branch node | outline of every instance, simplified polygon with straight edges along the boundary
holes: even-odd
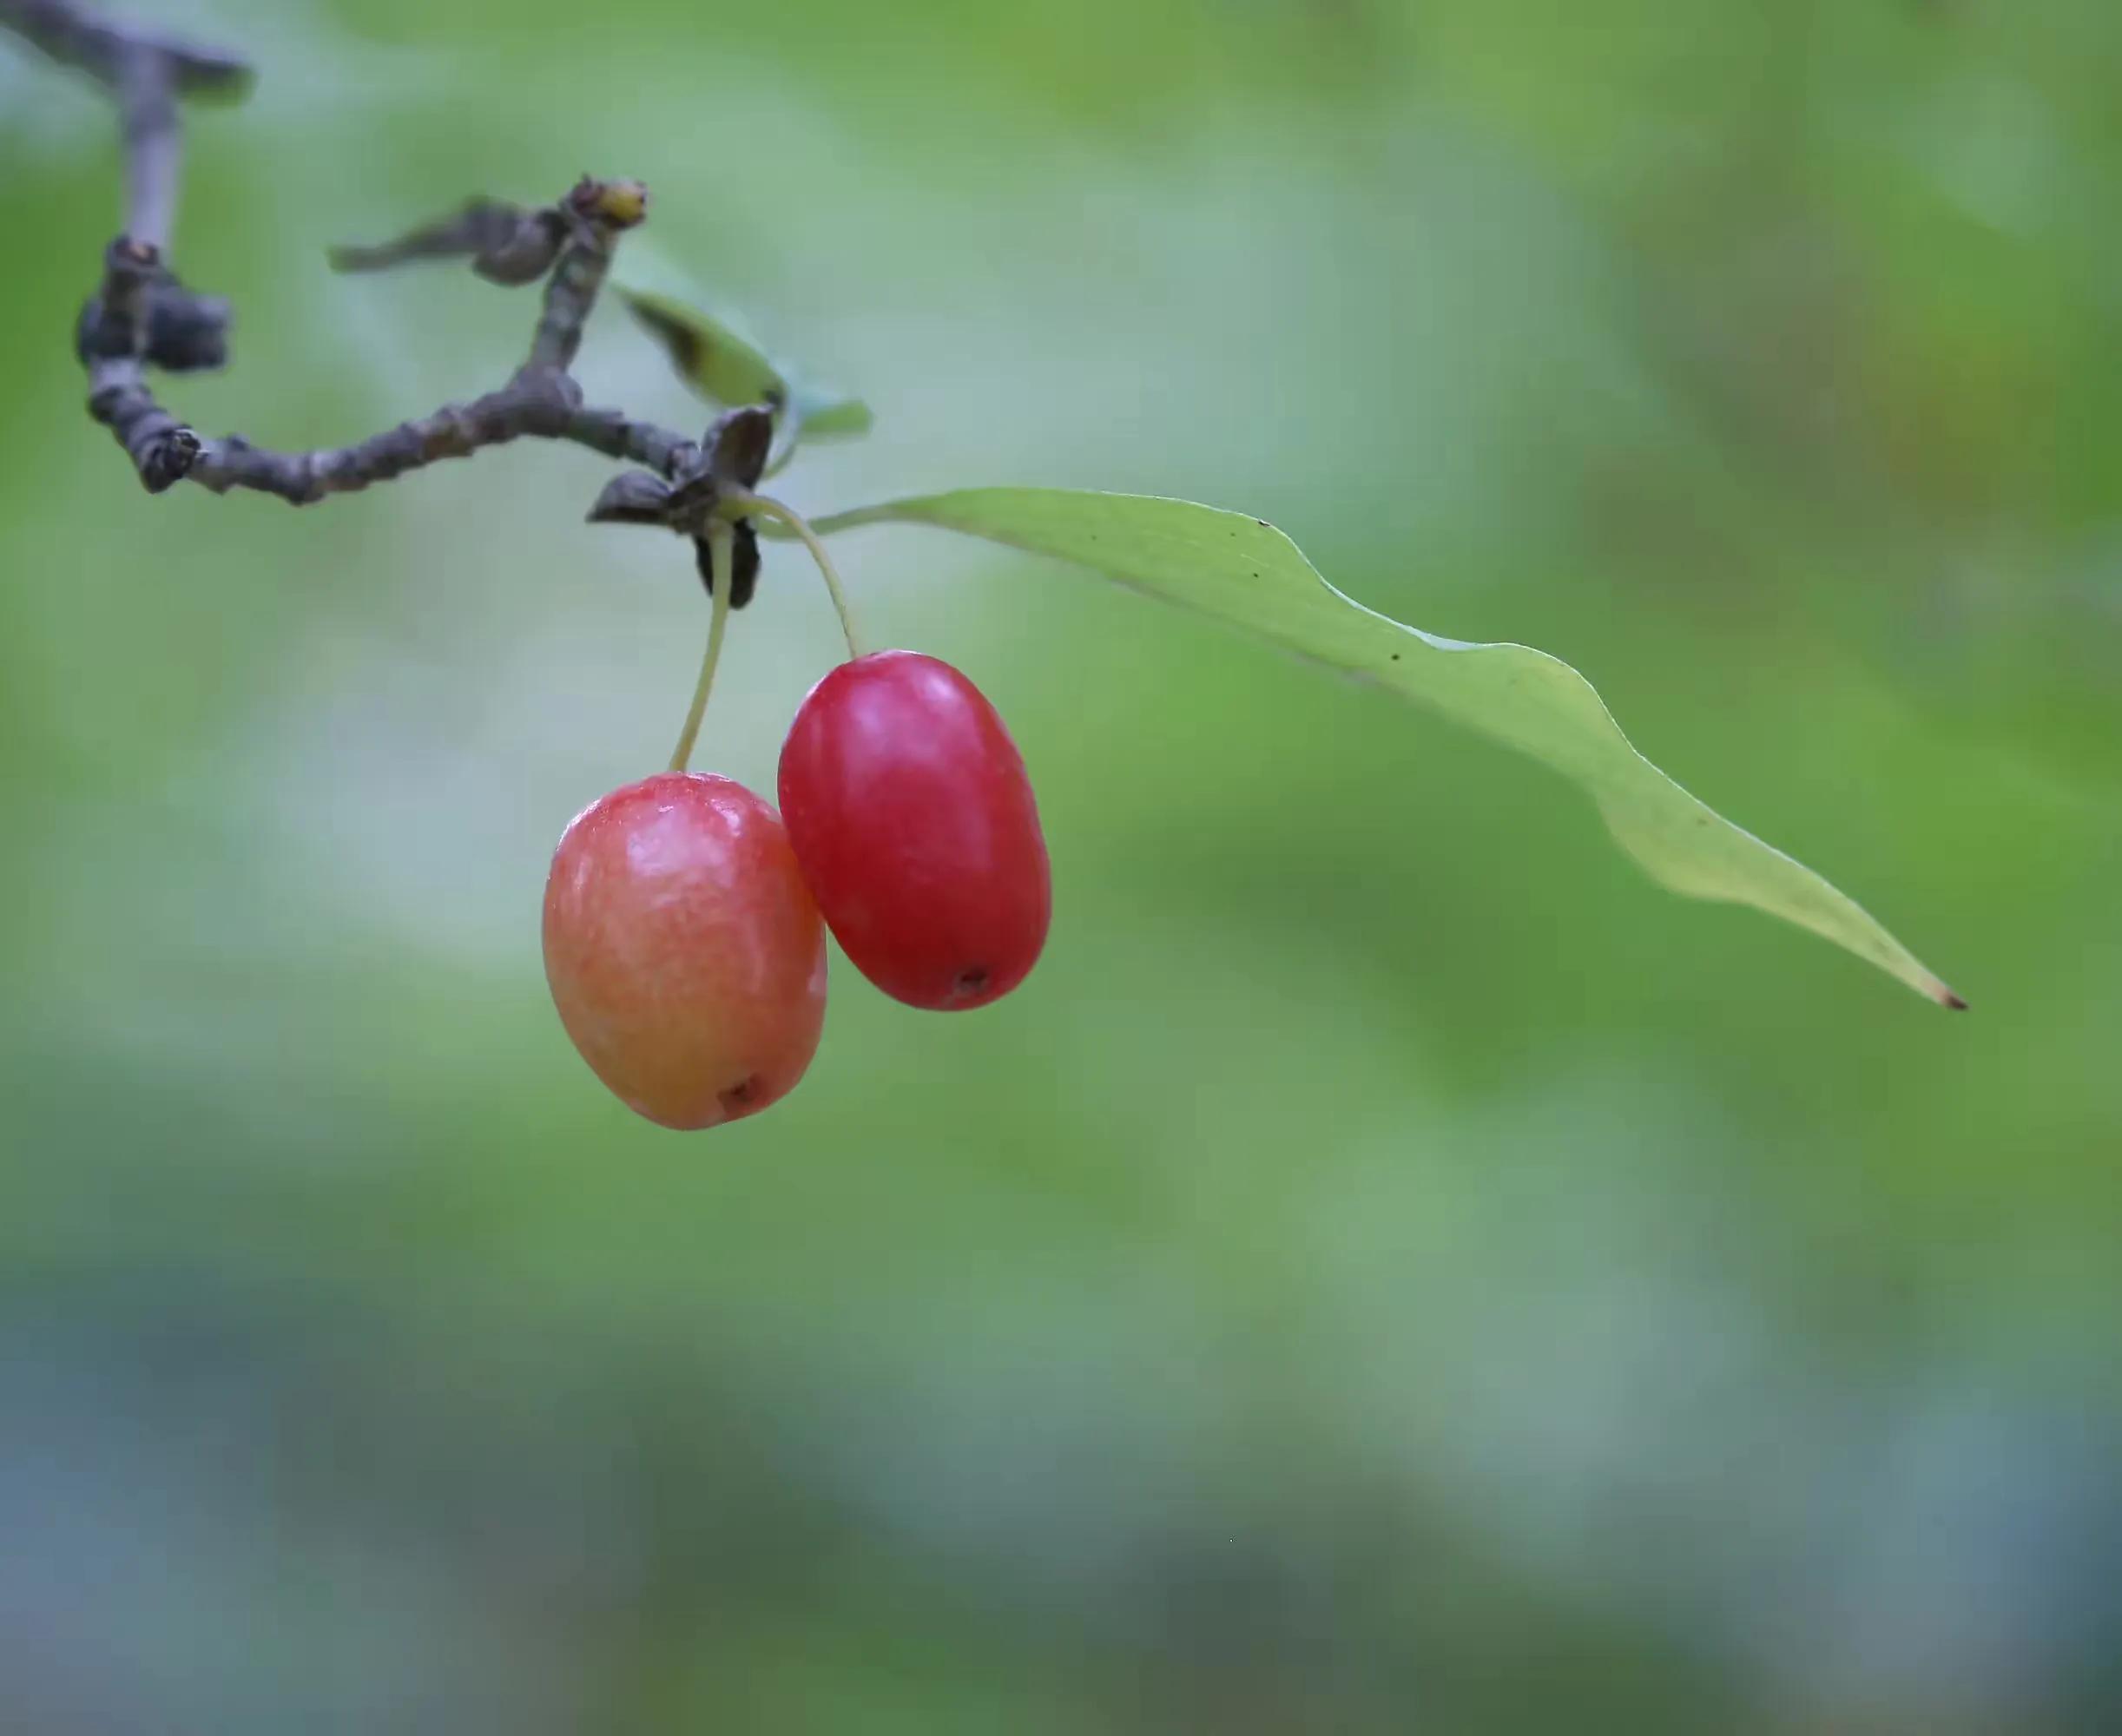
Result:
[[[121,238],[108,256],[103,286],[84,305],[76,325],[75,350],[84,366],[135,357],[168,372],[183,372],[217,369],[226,365],[232,309],[226,299],[199,294],[187,288],[174,273],[160,267],[152,249],[142,252]]]
[[[142,483],[151,495],[164,492],[190,473],[201,452],[201,442],[193,429],[180,425],[169,429],[150,443],[135,461]]]

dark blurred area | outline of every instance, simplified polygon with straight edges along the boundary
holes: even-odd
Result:
[[[94,89],[0,37],[0,760],[10,812],[0,879],[0,1730],[43,1736],[281,1732],[2081,1732],[2122,1725],[2122,14],[2109,0],[1084,1],[1058,6],[216,0],[165,15],[259,61],[252,102],[194,116],[176,264],[237,307],[229,372],[169,383],[182,414],[283,445],[343,441],[499,382],[522,354],[533,302],[449,269],[334,279],[322,256],[483,193],[539,201],[590,169],[653,187],[639,257],[684,271],[878,411],[870,439],[805,453],[779,487],[806,511],[982,482],[1181,494],[1271,517],[1353,596],[1440,634],[1535,643],[1585,670],[1646,754],[1862,900],[1975,1003],[1956,1019],[1795,929],[1657,891],[1613,849],[1580,794],[1528,761],[1078,573],[895,529],[837,545],[873,635],[957,661],[1008,717],[1039,787],[1057,876],[1053,943],[1023,992],[963,1019],[909,1013],[835,961],[827,1036],[807,1083],[768,1115],[695,1138],[659,1133],[606,1097],[566,1043],[543,984],[537,916],[550,846],[577,808],[659,765],[688,697],[708,611],[682,543],[581,523],[610,467],[532,442],[306,511],[187,488],[149,500],[82,405],[68,335],[119,210],[111,111]],[[781,731],[836,642],[814,575],[779,548],[732,640],[699,761],[768,789]],[[678,425],[706,419],[616,308],[604,308],[578,367],[592,394]]]

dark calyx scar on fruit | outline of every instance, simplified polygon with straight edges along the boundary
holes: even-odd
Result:
[[[171,264],[187,99],[241,101],[253,83],[247,60],[62,0],[0,0],[0,26],[102,85],[117,112],[126,161],[124,220],[73,331],[91,418],[108,429],[145,490],[267,494],[301,508],[524,439],[567,442],[619,464],[588,516],[680,537],[709,595],[705,653],[669,769],[615,790],[577,816],[554,855],[544,906],[544,960],[563,1024],[596,1075],[641,1114],[670,1127],[701,1128],[753,1115],[794,1088],[812,1060],[823,1023],[828,927],[856,968],[883,992],[916,1008],[965,1011],[1021,984],[1043,950],[1051,908],[1048,859],[1025,766],[994,708],[959,670],[911,650],[867,654],[821,534],[882,523],[925,525],[1089,568],[1486,731],[1583,785],[1623,847],[1663,884],[1693,896],[1749,904],[1827,937],[1945,1007],[1966,1003],[1853,900],[1800,863],[1714,814],[1638,753],[1578,671],[1526,647],[1430,635],[1364,608],[1337,590],[1266,520],[1168,497],[1023,487],[961,489],[842,511],[814,525],[764,490],[808,442],[867,431],[867,407],[780,363],[698,305],[616,278],[619,245],[650,209],[640,182],[584,175],[553,202],[529,207],[479,196],[383,244],[336,249],[335,268],[366,273],[451,260],[499,288],[537,286],[535,319],[515,370],[492,388],[339,447],[290,450],[200,432],[164,406],[155,379],[223,366],[230,354],[231,304],[189,287]],[[849,657],[811,689],[788,729],[776,777],[781,812],[728,779],[688,771],[732,621],[761,580],[762,537],[803,543],[839,615]],[[696,435],[591,403],[573,366],[608,280],[715,418]]]

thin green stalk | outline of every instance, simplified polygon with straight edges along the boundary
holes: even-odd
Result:
[[[686,770],[701,727],[716,672],[729,615],[733,575],[734,528],[727,522],[715,522],[707,527],[712,592],[712,612],[708,641],[691,704],[670,761],[670,771],[680,772]]]
[[[724,504],[742,516],[764,516],[785,526],[805,543],[823,577],[841,626],[851,660],[864,655],[850,604],[834,566],[808,522],[788,506],[768,496],[732,490],[723,496]]]

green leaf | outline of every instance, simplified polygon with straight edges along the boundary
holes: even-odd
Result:
[[[620,284],[618,290],[635,318],[663,345],[681,378],[702,396],[728,407],[765,403],[777,409],[789,402],[789,388],[781,373],[758,348],[725,323],[688,302]]]
[[[1224,621],[1405,698],[1425,703],[1551,766],[1589,790],[1618,842],[1658,882],[1687,896],[1750,904],[1825,937],[1945,1006],[1965,1004],[1866,912],[1819,875],[1713,812],[1635,751],[1585,678],[1559,659],[1521,645],[1469,643],[1429,635],[1363,608],[1331,587],[1286,536],[1261,519],[1174,499],[1047,489],[979,489],[886,503],[818,521],[820,534],[884,521],[927,523],[1091,567],[1137,590]]]
[[[873,424],[870,409],[862,401],[807,379],[796,371],[773,359],[729,318],[708,312],[695,296],[663,293],[637,279],[614,285],[635,317],[664,348],[681,378],[704,398],[727,407],[766,404],[775,411],[784,449],[791,449],[799,438],[854,436],[867,433]]]
[[[858,436],[869,432],[873,424],[870,406],[860,399],[800,380],[794,382],[793,404],[806,434],[820,437]]]

